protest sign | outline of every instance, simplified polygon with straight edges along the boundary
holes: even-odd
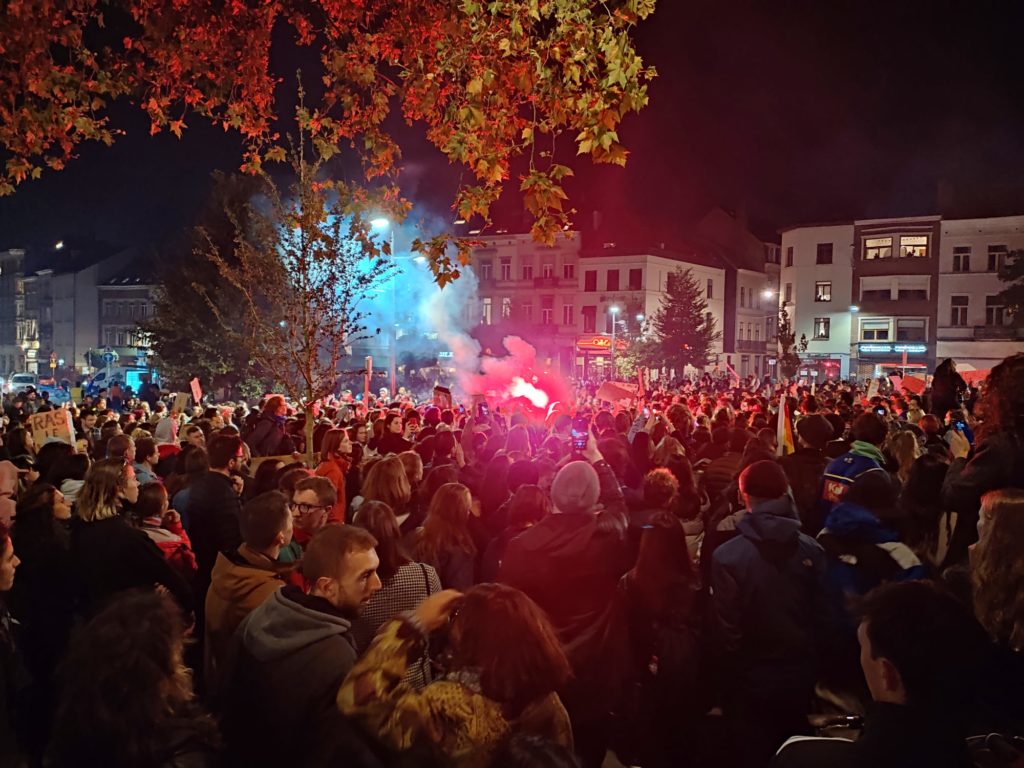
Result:
[[[75,445],[75,435],[70,411],[63,409],[58,409],[34,414],[29,417],[28,422],[36,446],[40,447],[49,442],[59,441],[71,445]]]

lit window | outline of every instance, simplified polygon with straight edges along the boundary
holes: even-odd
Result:
[[[830,302],[832,298],[831,294],[832,284],[829,280],[825,282],[816,282],[815,287],[815,302]]]
[[[866,319],[861,321],[861,341],[888,341],[890,336],[890,320],[878,320]]]
[[[492,298],[485,298],[482,300],[481,317],[481,322],[485,325],[490,325],[492,321]]]
[[[819,317],[814,319],[813,334],[813,338],[816,340],[828,340],[830,332],[830,318],[825,318]]]
[[[900,239],[900,257],[926,257],[928,254],[928,236],[902,236]]]
[[[885,238],[866,238],[864,242],[864,259],[869,260],[887,258],[892,257],[892,237]]]
[[[506,319],[510,318],[512,313],[512,301],[511,297],[503,297],[501,300],[501,318]]]

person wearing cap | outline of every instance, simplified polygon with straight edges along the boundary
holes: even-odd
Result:
[[[823,521],[859,477],[867,472],[885,472],[886,460],[881,448],[888,436],[888,426],[885,420],[874,412],[861,414],[854,422],[851,431],[853,441],[848,451],[830,462],[826,467],[821,488],[821,494],[815,510],[816,516],[811,522],[815,525]]]
[[[825,552],[825,581],[828,601],[852,646],[857,628],[856,616],[850,612],[854,601],[886,582],[903,582],[926,577],[925,567],[911,549],[900,541],[898,527],[900,483],[887,472],[868,472],[857,478],[842,501],[830,511],[817,540]]]
[[[786,475],[803,525],[803,531],[814,537],[820,529],[820,520],[814,522],[813,517],[820,495],[821,481],[829,461],[824,452],[825,446],[833,435],[833,427],[825,416],[815,413],[799,419],[796,424],[797,441],[798,445],[795,451],[780,458],[779,463]]]
[[[784,471],[775,461],[763,460],[750,465],[739,475],[740,494],[749,513],[737,521],[738,536],[715,549],[711,570],[711,601],[713,624],[724,673],[724,709],[741,765],[764,765],[789,734],[807,732],[806,715],[810,710],[821,646],[823,641],[827,605],[824,588],[825,555],[822,546],[800,531],[800,523]]]
[[[586,766],[601,763],[607,743],[609,709],[615,681],[613,670],[622,659],[606,641],[617,584],[625,572],[633,565],[627,531],[627,518],[623,494],[612,469],[602,456],[591,428],[581,460],[569,462],[556,474],[550,490],[553,513],[510,541],[499,569],[499,581],[522,590],[545,611],[565,647],[573,669],[573,679],[563,692],[563,700],[571,716],[577,750]]]

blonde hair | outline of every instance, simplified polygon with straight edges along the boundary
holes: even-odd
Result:
[[[973,600],[976,617],[992,638],[1015,651],[1024,650],[1024,489],[1006,489],[983,494],[981,502],[981,514],[987,521],[980,540],[971,557]]]
[[[365,501],[375,500],[383,502],[392,508],[397,514],[401,514],[401,510],[407,505],[411,498],[411,488],[405,468],[401,460],[396,456],[388,456],[375,463],[369,470],[362,486],[362,495]]]
[[[666,466],[670,457],[676,456],[681,457],[686,457],[686,451],[680,442],[676,439],[670,436],[666,436],[660,442],[655,449],[653,459],[654,464],[658,466]]]
[[[128,467],[122,459],[111,458],[94,462],[87,471],[83,485],[77,497],[76,512],[83,522],[88,523],[115,517],[120,514],[120,493],[126,488]]]
[[[888,436],[885,448],[897,464],[897,476],[901,482],[906,483],[909,477],[912,466],[921,453],[916,435],[907,429]]]

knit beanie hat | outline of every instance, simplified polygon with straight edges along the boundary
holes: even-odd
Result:
[[[817,414],[813,414],[801,418],[796,425],[797,434],[811,446],[818,449],[823,449],[833,434],[833,428],[827,417]]]
[[[761,499],[778,499],[785,495],[789,488],[788,480],[782,468],[774,460],[761,460],[749,465],[740,475],[739,484],[742,491],[749,496]]]
[[[584,461],[575,461],[567,464],[556,474],[551,487],[551,496],[553,505],[557,511],[563,513],[588,512],[597,504],[600,494],[600,483],[597,473],[591,465]]]

